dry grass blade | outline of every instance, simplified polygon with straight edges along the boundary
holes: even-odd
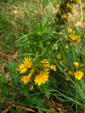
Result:
[[[11,108],[11,106],[10,106],[3,111],[0,113],[7,113]]]
[[[35,111],[30,108],[22,106],[12,104],[14,105],[12,106],[18,109],[22,109],[26,111],[35,112]]]

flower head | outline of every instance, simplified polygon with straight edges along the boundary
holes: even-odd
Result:
[[[33,69],[31,70],[30,71],[29,75],[26,75],[22,77],[21,82],[22,80],[24,84],[27,84],[30,80],[31,75],[35,72],[34,71]]]
[[[72,33],[72,29],[68,29],[68,33]]]
[[[80,67],[79,66],[79,63],[77,62],[75,62],[73,63],[76,68]]]
[[[45,83],[48,79],[49,76],[47,72],[43,71],[42,70],[40,74],[36,76],[34,82],[35,80],[35,84],[38,84],[39,87],[40,85]]]
[[[64,79],[67,81],[69,81],[69,79],[67,78]]]
[[[23,60],[23,65],[22,63],[19,67],[20,73],[23,73],[27,71],[27,68],[30,68],[32,64],[32,59],[28,58],[30,59],[26,58]]]
[[[31,90],[29,91],[33,90],[33,85],[31,85],[29,89]]]
[[[56,65],[52,65],[49,67],[55,71],[57,70]]]
[[[69,71],[68,74],[69,76],[73,76],[73,75],[72,71]]]
[[[67,18],[66,14],[65,13],[61,16],[64,18]]]
[[[58,55],[55,56],[59,59],[61,58],[60,54],[59,53]]]
[[[68,1],[67,6],[67,8],[71,7],[71,3],[70,5]]]
[[[76,40],[78,36],[76,36],[75,37],[74,32],[70,35],[69,36],[72,40]]]
[[[30,80],[30,76],[28,75],[26,75],[22,77],[21,82],[22,80],[24,84],[27,84]]]
[[[49,67],[49,65],[50,65],[48,61],[41,61],[42,65],[45,67]]]
[[[76,78],[76,79],[80,80],[83,76],[85,74],[81,71],[78,71],[78,70],[74,73]]]
[[[66,68],[64,69],[65,73],[68,69]]]
[[[57,4],[56,7],[58,9],[59,9],[61,4]]]

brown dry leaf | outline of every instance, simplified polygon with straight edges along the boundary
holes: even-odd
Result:
[[[6,113],[12,108],[10,106],[3,111],[0,113]]]
[[[0,64],[0,75],[1,77],[1,73],[4,68],[4,64]]]
[[[6,73],[6,79],[9,79],[10,77],[9,73],[10,72]]]
[[[6,76],[5,74],[7,81],[11,81],[11,79],[9,73],[10,72],[6,73]]]
[[[55,109],[51,107],[50,106],[49,110],[54,111],[56,111],[56,109]]]
[[[57,107],[55,109],[59,111],[61,113],[67,112],[68,111],[67,106],[66,106],[62,103],[55,102],[52,98],[50,101],[50,104],[51,102],[52,106]]]
[[[13,104],[13,107],[16,107],[17,109],[21,109],[32,112],[36,112],[30,108],[26,107]]]
[[[12,54],[12,59],[15,59],[13,60],[17,59],[18,55],[18,51],[17,50],[13,56]]]

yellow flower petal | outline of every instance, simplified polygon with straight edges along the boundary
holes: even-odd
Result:
[[[42,65],[45,67],[49,67],[49,65],[50,65],[48,61],[41,61]]]
[[[27,84],[30,80],[30,79],[29,75],[26,75],[22,77],[21,82],[22,80],[24,84]]]
[[[49,76],[47,72],[43,71],[42,70],[40,74],[36,76],[34,82],[35,80],[35,84],[38,84],[39,87],[40,85],[45,83],[48,79]]]
[[[67,8],[71,7],[71,5],[68,1],[67,6]]]
[[[61,4],[57,4],[56,7],[58,9],[59,9]]]
[[[55,71],[57,70],[56,65],[52,65],[49,67]]]

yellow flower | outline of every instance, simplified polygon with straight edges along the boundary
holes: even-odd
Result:
[[[56,65],[52,65],[49,67],[55,71],[57,70]]]
[[[70,70],[67,74],[70,76],[73,76],[72,70],[71,72]]]
[[[61,4],[57,4],[56,7],[58,9],[59,9]]]
[[[69,81],[69,79],[67,78],[64,80]]]
[[[34,72],[33,68],[31,71],[30,69],[30,71],[31,76]]]
[[[74,73],[76,78],[76,79],[80,80],[83,76],[85,74],[81,71],[78,71],[78,70]]]
[[[35,80],[35,84],[38,84],[39,87],[40,85],[45,83],[48,79],[49,76],[47,72],[43,71],[42,70],[40,74],[36,76],[34,82]]]
[[[22,77],[21,82],[22,80],[24,84],[28,84],[26,83],[30,81],[31,74],[32,75],[34,72],[33,68],[32,71],[31,69],[29,75],[24,75],[26,76]]]
[[[31,85],[29,89],[31,90],[29,91],[33,90],[33,85]]]
[[[58,55],[55,56],[59,59],[61,58],[60,54],[59,53]]]
[[[20,73],[23,73],[27,71],[27,68],[30,68],[32,64],[32,60],[29,58],[30,59],[26,58],[23,60],[23,65],[22,63],[19,67]]]
[[[81,0],[76,0],[76,2],[81,2]]]
[[[71,3],[70,5],[68,1],[67,6],[67,8],[71,7]]]
[[[66,14],[65,13],[61,16],[64,18],[67,18]]]
[[[66,63],[66,61],[62,61],[62,63]]]
[[[57,44],[56,42],[55,47],[59,45]]]
[[[27,84],[30,80],[30,76],[28,75],[26,75],[22,77],[21,82],[22,80],[24,84]]]
[[[67,68],[65,68],[64,70],[66,73],[67,69]]]
[[[72,29],[68,29],[68,33],[72,33]]]
[[[26,76],[22,77],[21,82],[22,80],[24,84],[27,84],[30,80],[31,75],[35,72],[34,71],[33,69],[31,70],[30,71],[29,75],[24,75]]]
[[[43,69],[43,71],[47,73],[48,75],[49,73],[49,69]]]
[[[71,40],[69,43],[70,47],[72,43],[72,42]]]
[[[76,36],[75,37],[74,32],[70,35],[69,36],[72,40],[76,40],[78,36]]]
[[[79,66],[79,63],[77,62],[75,62],[73,63],[76,68],[80,67]]]
[[[41,61],[42,65],[45,67],[49,67],[49,65],[50,65],[48,61]]]

